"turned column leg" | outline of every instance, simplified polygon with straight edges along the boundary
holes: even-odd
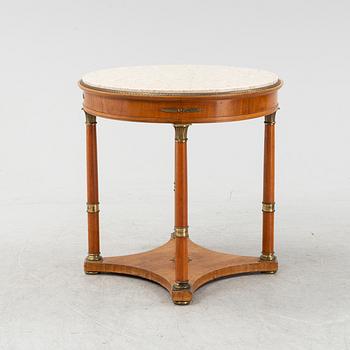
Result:
[[[88,255],[86,259],[88,261],[98,261],[102,259],[100,252],[99,229],[99,210],[98,187],[98,175],[97,152],[96,123],[96,117],[85,112],[86,116],[86,148],[87,170],[87,204],[88,226]],[[88,274],[96,274],[96,272],[84,271]]]
[[[262,252],[260,259],[264,261],[273,261],[277,258],[274,254],[274,231],[275,193],[274,187],[275,167],[275,113],[265,116],[265,128],[264,151],[264,168],[263,191],[263,198],[262,209],[263,213],[262,242]]]
[[[173,237],[175,240],[176,251],[175,252],[175,283],[173,287],[172,297],[175,304],[188,304],[192,298],[191,288],[189,282],[189,269],[188,264],[189,260],[188,253],[188,210],[187,187],[187,130],[189,126],[188,124],[174,124],[175,132],[175,225]]]

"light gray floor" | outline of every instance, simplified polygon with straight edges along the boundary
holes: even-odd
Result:
[[[2,247],[2,273],[0,293],[0,348],[8,350],[37,349],[214,349],[348,349],[350,342],[350,283],[349,228],[346,221],[349,206],[321,206],[314,202],[306,202],[302,211],[298,203],[289,203],[288,208],[280,204],[277,225],[277,249],[281,270],[275,275],[250,275],[221,280],[207,285],[197,291],[191,306],[181,307],[172,304],[166,291],[157,285],[140,279],[109,275],[86,276],[82,269],[85,246],[85,224],[82,206],[30,204],[1,207]],[[247,201],[236,214],[228,213],[233,201],[212,199],[212,204],[192,210],[193,227],[192,238],[202,244],[218,250],[253,255],[259,253],[260,236],[259,232],[260,216]],[[123,212],[122,205],[110,202],[101,213],[103,232],[102,250],[104,254],[124,254],[150,248],[163,242],[171,230],[165,225],[171,215],[151,221],[147,218],[152,208],[139,213],[139,220],[129,215],[119,220],[113,213]],[[135,209],[142,208],[144,199],[136,200]],[[214,213],[210,211],[213,206],[219,209]]]

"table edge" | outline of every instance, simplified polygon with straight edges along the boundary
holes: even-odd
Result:
[[[106,89],[90,86],[85,83],[80,79],[78,82],[78,86],[84,91],[91,93],[107,96],[121,97],[130,98],[139,98],[162,99],[186,99],[201,98],[205,99],[220,98],[227,98],[236,97],[240,95],[253,95],[263,93],[271,92],[280,89],[284,84],[283,80],[279,79],[275,84],[265,87],[261,88],[243,90],[227,92],[209,93],[152,93],[128,91],[122,91]]]

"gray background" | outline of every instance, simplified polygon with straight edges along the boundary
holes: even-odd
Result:
[[[350,204],[348,87],[349,81],[349,7],[346,1],[83,1],[10,1],[2,4],[0,16],[1,55],[0,220],[1,234],[0,349],[233,349],[348,349],[350,345],[350,238]],[[277,275],[256,275],[226,279],[204,286],[196,294],[190,307],[173,307],[166,290],[146,281],[116,276],[85,276],[81,269],[86,250],[84,117],[81,108],[82,94],[76,85],[80,76],[87,71],[116,66],[145,64],[219,64],[260,68],[275,71],[286,82],[280,93],[280,110],[277,117],[277,190],[276,247],[281,269]],[[98,120],[102,252],[104,256],[126,254],[155,247],[167,239],[173,227],[173,131],[171,126]],[[246,122],[194,125],[189,130],[189,175],[190,233],[194,240],[210,248],[246,255],[258,255],[260,250],[263,120],[257,119]]]

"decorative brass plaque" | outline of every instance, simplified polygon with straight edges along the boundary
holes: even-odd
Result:
[[[198,108],[193,107],[191,108],[162,108],[161,111],[167,113],[193,113],[202,111]]]

